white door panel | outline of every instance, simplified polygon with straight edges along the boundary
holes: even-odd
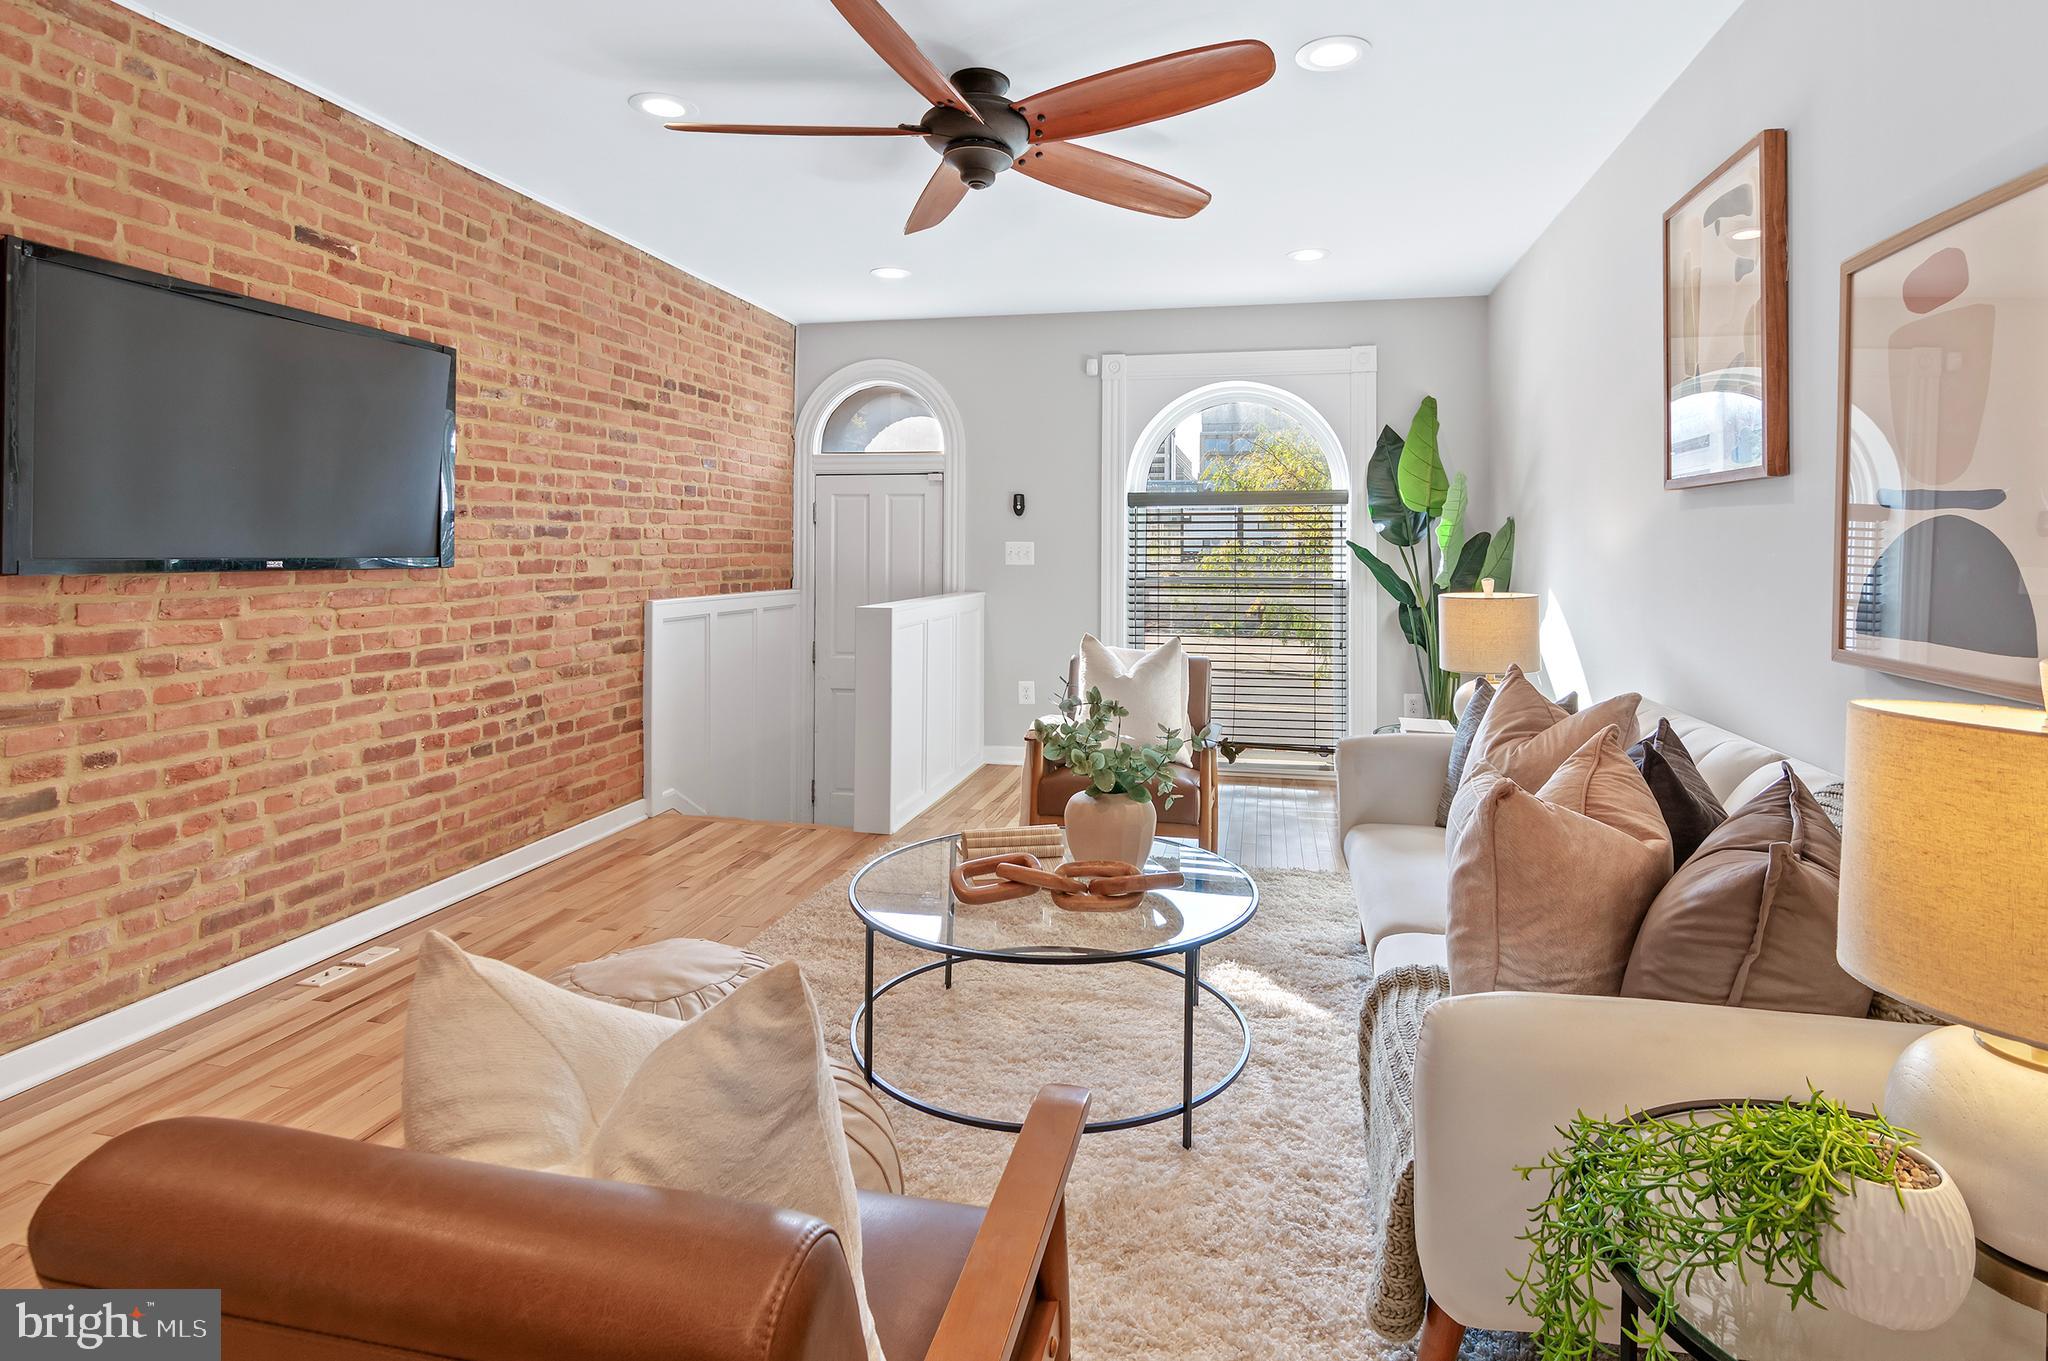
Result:
[[[943,480],[935,474],[910,474],[822,474],[815,479],[817,536],[814,555],[817,654],[815,668],[815,822],[844,826],[853,824],[855,637],[855,612],[861,606],[942,593]]]

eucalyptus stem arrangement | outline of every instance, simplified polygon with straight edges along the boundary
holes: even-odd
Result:
[[[1745,1104],[1654,1118],[1596,1119],[1581,1113],[1559,1133],[1565,1141],[1534,1167],[1518,1168],[1525,1180],[1546,1173],[1550,1194],[1531,1210],[1530,1255],[1509,1299],[1539,1324],[1535,1336],[1541,1361],[1589,1361],[1606,1356],[1596,1337],[1608,1307],[1595,1293],[1625,1261],[1656,1297],[1655,1307],[1639,1316],[1634,1336],[1649,1361],[1676,1361],[1665,1334],[1696,1278],[1732,1271],[1746,1281],[1752,1271],[1787,1294],[1792,1308],[1805,1301],[1818,1309],[1817,1282],[1835,1279],[1822,1262],[1822,1239],[1837,1226],[1836,1203],[1861,1180],[1899,1190],[1923,1163],[1910,1153],[1914,1137],[1879,1117],[1858,1115],[1813,1089],[1807,1100]]]
[[[1162,728],[1159,737],[1149,742],[1123,736],[1122,721],[1130,715],[1127,706],[1104,697],[1099,688],[1091,687],[1083,697],[1069,692],[1059,697],[1059,721],[1036,720],[1032,726],[1048,762],[1071,769],[1089,781],[1087,792],[1096,797],[1120,796],[1166,808],[1178,799],[1167,767],[1187,753],[1216,745],[1213,725],[1189,736],[1174,728]]]

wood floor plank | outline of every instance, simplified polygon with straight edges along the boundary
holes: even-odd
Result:
[[[400,953],[359,974],[316,991],[286,980],[0,1105],[0,1288],[35,1285],[23,1240],[28,1220],[50,1184],[110,1137],[149,1120],[195,1114],[262,1120],[391,1145],[403,1141],[398,1109],[404,1014],[420,938],[429,930],[443,931],[470,949],[539,973],[650,940],[697,934],[744,945],[795,905],[874,855],[888,839],[834,827],[687,818],[671,814],[648,820],[376,940]],[[1221,791],[1223,853],[1250,868],[1330,868],[1334,804],[1329,784],[1229,779]],[[1019,774],[1014,766],[983,768],[903,831],[905,839],[973,826],[1019,822]]]

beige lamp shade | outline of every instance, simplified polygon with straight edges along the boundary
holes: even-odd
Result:
[[[1466,675],[1499,675],[1513,665],[1531,673],[1541,667],[1538,598],[1533,594],[1484,591],[1445,593],[1439,596],[1439,664],[1443,670]]]
[[[1873,988],[1976,1029],[2048,1049],[2048,716],[2039,710],[1987,705],[1871,700],[1851,703],[1848,720],[1838,957],[1845,970]]]

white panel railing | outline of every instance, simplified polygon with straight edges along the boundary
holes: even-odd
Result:
[[[810,672],[802,594],[789,590],[648,601],[646,608],[646,661],[644,676],[645,795],[650,815],[676,809],[688,814],[776,821],[806,821],[811,816],[805,779],[810,743]]]
[[[892,834],[974,772],[984,760],[984,715],[985,595],[979,592],[964,592],[865,606],[856,611],[856,652],[854,824],[858,831]]]

